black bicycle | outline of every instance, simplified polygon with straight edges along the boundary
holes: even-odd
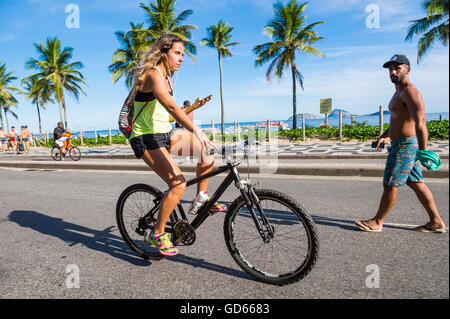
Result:
[[[197,228],[211,215],[210,209],[233,182],[241,194],[229,207],[224,220],[224,236],[229,251],[236,262],[243,270],[256,279],[263,282],[281,286],[301,280],[312,270],[318,257],[319,247],[319,239],[314,222],[302,206],[294,199],[288,195],[272,189],[261,189],[252,184],[249,176],[248,180],[242,180],[236,167],[249,155],[251,143],[247,138],[239,147],[222,147],[222,152],[227,164],[216,169],[210,173],[187,181],[188,187],[206,179],[228,171],[229,173],[209,200],[201,207],[193,220],[189,222],[181,203],[172,213],[166,225],[165,231],[171,234],[173,243],[178,246],[195,244]],[[165,194],[158,189],[146,184],[135,184],[124,190],[120,196],[116,208],[117,224],[122,237],[130,248],[143,259],[164,259],[157,249],[144,243],[144,236],[154,228],[159,210],[159,205]],[[244,156],[238,161],[233,161],[233,154],[242,149]]]

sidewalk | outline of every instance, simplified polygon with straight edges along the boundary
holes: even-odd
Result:
[[[255,152],[250,155],[250,172],[254,174],[277,174],[300,175],[333,176],[361,176],[382,177],[387,154],[387,150],[377,151],[371,148],[371,142],[360,143],[350,142],[292,143],[280,141],[278,145],[263,144]],[[79,162],[73,162],[69,157],[60,162],[50,159],[50,149],[44,148],[32,148],[30,155],[12,155],[11,151],[7,153],[0,153],[0,167],[10,167],[32,169],[73,169],[96,170],[127,170],[144,171],[150,169],[140,160],[136,159],[130,147],[125,145],[119,146],[97,147],[80,147],[83,156]],[[429,149],[439,154],[443,163],[440,171],[429,171],[423,168],[424,178],[449,178],[449,141],[428,142]],[[182,157],[173,157],[183,172],[195,172],[196,160],[188,160]],[[216,155],[216,167],[225,164],[220,155]],[[245,160],[239,167],[239,171],[247,172],[247,164]],[[237,153],[237,158],[242,157]]]

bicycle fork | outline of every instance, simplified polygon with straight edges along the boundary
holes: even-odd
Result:
[[[245,201],[247,207],[258,231],[264,243],[269,243],[274,236],[274,228],[270,224],[265,215],[260,203],[259,199],[256,194],[253,185],[248,181],[244,181],[240,180],[236,182],[236,186],[240,191]],[[261,221],[260,221],[254,208],[256,208],[259,214]]]

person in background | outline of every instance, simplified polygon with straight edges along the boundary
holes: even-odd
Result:
[[[5,132],[1,126],[0,129],[0,150],[1,148],[2,152],[6,152],[7,144],[7,137]]]
[[[15,131],[15,127],[13,126],[12,126],[10,131],[8,132],[8,136],[13,152],[14,155],[18,154],[17,134],[17,131]]]
[[[183,102],[183,106],[180,108],[184,111],[186,111],[188,107],[190,107],[191,106],[190,101],[187,100]],[[194,113],[192,112],[186,114],[188,115],[188,116],[191,121],[193,121],[193,117]],[[175,122],[175,127],[178,128],[182,128],[182,126],[177,122]]]
[[[25,154],[29,154],[30,148],[31,133],[29,131],[26,125],[21,127],[20,140],[22,143],[24,148],[24,152]]]

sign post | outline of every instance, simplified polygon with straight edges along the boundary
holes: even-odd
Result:
[[[332,112],[332,99],[330,98],[326,98],[324,99],[320,99],[320,112],[321,114],[325,114],[325,125],[328,125],[328,114]]]

